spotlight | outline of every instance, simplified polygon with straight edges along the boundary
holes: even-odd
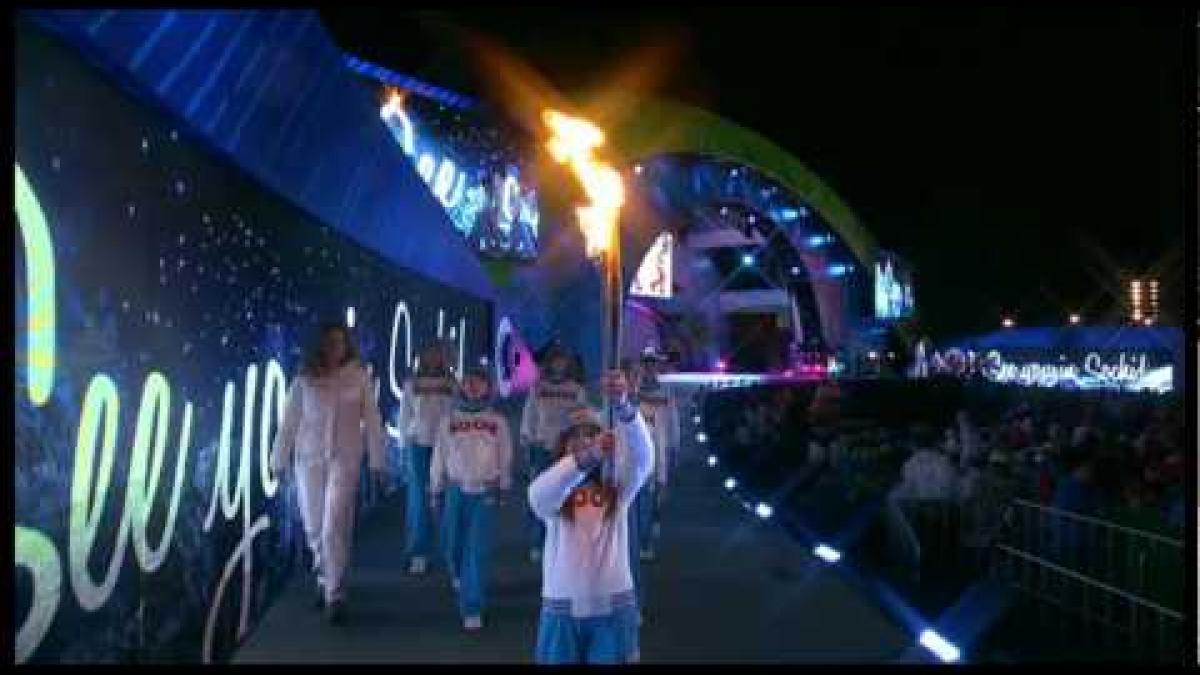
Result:
[[[702,419],[700,415],[694,415],[693,420],[696,425],[700,425],[702,423]]]
[[[346,312],[346,326],[349,328],[355,328],[355,323],[356,315],[354,307],[347,307]]]
[[[1076,313],[1072,313],[1069,317],[1069,322],[1073,325],[1077,325],[1080,323],[1081,319],[1080,315]]]
[[[696,441],[702,444],[706,443],[708,439],[706,433],[701,431],[696,434]]]
[[[720,215],[723,216],[728,216],[729,210],[730,209],[726,206],[722,206],[720,209]]]
[[[790,271],[793,276],[798,276],[801,274],[801,270],[799,266],[792,266]]]
[[[745,266],[753,266],[755,263],[755,257],[751,254],[743,254],[741,260],[742,264]]]
[[[716,455],[709,455],[707,458],[707,463],[709,467],[715,467],[718,462]]]
[[[1004,317],[1002,320],[1002,326],[1005,328],[1013,328],[1015,325],[1015,321],[1010,317]]]
[[[960,652],[958,648],[931,629],[926,629],[921,634],[919,640],[920,644],[925,647],[934,654],[941,660],[948,663],[957,662],[960,657]]]
[[[841,557],[840,552],[824,544],[820,544],[813,549],[816,556],[829,563],[835,563],[839,561]]]
[[[773,515],[773,510],[771,506],[765,503],[760,502],[755,509],[756,514],[762,519],[768,519]]]
[[[870,351],[868,354],[868,358],[871,360],[875,360],[878,359],[878,353],[875,351]]]
[[[748,222],[751,224],[755,224],[757,220],[757,218],[755,214],[750,214],[748,217]]]
[[[634,167],[634,173],[640,176],[643,172],[643,166],[640,164],[636,164]]]
[[[737,483],[734,478],[730,477],[725,480],[724,484],[726,491],[731,491],[736,488]]]

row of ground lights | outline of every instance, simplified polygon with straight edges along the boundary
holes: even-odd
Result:
[[[961,656],[960,651],[955,645],[944,638],[935,631],[927,628],[918,635],[918,643],[944,662],[950,663],[958,661]],[[826,563],[833,564],[841,560],[841,553],[828,545],[818,543],[813,550],[813,554]],[[760,502],[752,509],[760,519],[767,520],[773,516],[773,508],[765,502]],[[708,435],[701,429],[702,417],[698,414],[693,417],[693,421],[697,428],[695,440],[702,445],[707,445]],[[725,489],[731,492],[736,489],[738,483],[734,477],[727,477],[724,482]],[[707,464],[711,469],[718,466],[718,457],[710,453],[707,457]]]

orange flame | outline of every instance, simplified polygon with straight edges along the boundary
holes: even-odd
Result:
[[[604,132],[587,120],[567,115],[552,109],[542,111],[542,121],[553,133],[546,146],[555,161],[568,166],[579,181],[590,203],[576,209],[579,224],[585,238],[587,254],[594,257],[609,251],[612,245],[619,213],[624,201],[624,188],[620,175],[612,166],[597,159],[593,152],[605,141]]]

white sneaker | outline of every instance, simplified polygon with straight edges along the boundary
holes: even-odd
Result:
[[[464,629],[471,631],[482,629],[482,620],[480,616],[469,616],[464,619]]]
[[[414,575],[423,575],[426,571],[426,559],[423,557],[413,557],[410,563],[409,570],[409,574]]]
[[[531,562],[535,563],[540,562],[542,554],[541,549],[535,548],[531,548],[529,555]]]

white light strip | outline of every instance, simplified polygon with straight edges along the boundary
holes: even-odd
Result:
[[[960,657],[960,652],[958,648],[931,629],[926,629],[921,634],[919,640],[920,644],[937,656],[941,661],[949,663],[957,662]]]
[[[841,553],[827,545],[821,544],[815,547],[814,552],[816,556],[829,563],[837,563],[841,558]]]

